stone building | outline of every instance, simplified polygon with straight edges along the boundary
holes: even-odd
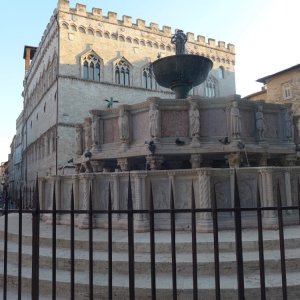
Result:
[[[261,91],[249,95],[243,98],[246,100],[250,100],[257,101],[262,100],[270,103],[291,104],[291,111],[293,126],[295,141],[300,150],[300,140],[299,136],[300,132],[300,63],[291,67],[261,78],[256,81],[264,84],[264,85]]]
[[[173,98],[173,94],[163,88],[158,86],[152,73],[151,64],[156,58],[175,54],[174,45],[171,44],[172,30],[167,26],[160,27],[154,23],[146,24],[144,20],[139,19],[133,22],[131,17],[125,16],[119,21],[117,14],[109,11],[107,16],[102,15],[102,10],[94,7],[91,12],[86,11],[86,5],[76,4],[76,8],[70,8],[68,0],[59,0],[57,5],[38,47],[25,46],[24,55],[26,70],[23,95],[24,99],[23,150],[24,177],[27,182],[33,181],[37,173],[41,176],[61,174],[66,171],[70,160],[75,156],[75,125],[88,115],[89,110],[96,108],[105,109],[111,100],[119,101],[114,105],[139,103],[150,97]],[[235,94],[235,50],[233,45],[220,42],[200,36],[195,37],[193,33],[188,33],[187,52],[198,55],[207,56],[214,62],[214,66],[207,79],[203,84],[194,88],[191,94],[211,97],[223,97]]]

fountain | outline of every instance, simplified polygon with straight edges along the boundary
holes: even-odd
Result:
[[[212,61],[206,57],[195,55],[185,54],[185,45],[187,38],[182,30],[177,30],[171,41],[172,44],[175,44],[176,50],[176,55],[168,56],[157,60],[153,62],[152,66],[155,77],[158,84],[166,88],[169,88],[176,93],[176,99],[182,99],[187,98],[189,91],[194,87],[202,83],[206,78],[213,65]]]

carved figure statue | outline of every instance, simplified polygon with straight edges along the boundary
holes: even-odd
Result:
[[[99,116],[95,115],[93,115],[92,118],[92,138],[93,140],[92,145],[94,149],[98,149],[99,148],[100,140],[99,142],[100,138],[99,121]]]
[[[200,135],[200,115],[199,110],[196,103],[191,103],[191,106],[189,111],[190,127],[190,135],[193,137],[199,137]]]
[[[231,120],[231,131],[232,137],[233,139],[237,139],[240,137],[241,127],[241,122],[239,110],[237,101],[235,101],[232,103],[231,112],[230,110]]]
[[[257,132],[258,140],[264,140],[265,124],[263,113],[263,109],[262,105],[259,105],[255,114],[256,122],[256,128]]]
[[[77,124],[75,128],[76,132],[76,154],[78,155],[82,155],[83,151],[82,146],[82,126],[78,124]]]
[[[124,142],[126,142],[129,138],[129,123],[128,112],[125,111],[124,108],[121,108],[119,111],[119,117],[118,122],[119,126],[120,140]]]
[[[175,35],[171,38],[171,43],[174,44],[175,44],[176,50],[176,54],[185,54],[185,44],[187,41],[187,37],[182,30],[176,30],[176,31]]]
[[[150,106],[149,114],[150,124],[150,136],[154,138],[159,136],[159,112],[157,104],[153,103],[151,103]]]

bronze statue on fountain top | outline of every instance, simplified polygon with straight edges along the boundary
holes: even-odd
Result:
[[[175,35],[171,39],[171,43],[176,45],[176,55],[168,56],[154,61],[152,65],[155,77],[158,84],[166,88],[169,88],[176,93],[176,99],[182,99],[187,98],[189,92],[193,87],[198,85],[205,81],[206,78],[213,65],[212,61],[206,57],[195,55],[185,54],[185,44],[187,41],[187,37],[182,30],[176,30]]]

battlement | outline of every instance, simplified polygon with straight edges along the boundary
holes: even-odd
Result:
[[[158,24],[151,22],[149,26],[146,25],[146,21],[142,19],[137,19],[135,24],[132,21],[132,17],[124,15],[119,21],[117,13],[109,11],[106,17],[102,15],[102,9],[96,8],[92,8],[92,12],[87,12],[86,5],[81,4],[77,3],[75,8],[70,8],[69,0],[58,0],[57,9],[61,11],[67,12],[81,16],[89,17],[106,22],[123,26],[130,27],[141,30],[156,34],[161,33],[159,34],[170,36],[172,35],[172,28],[168,26],[164,26],[160,29]],[[188,42],[191,43],[203,45],[213,48],[215,48],[234,53],[235,49],[234,45],[229,43],[226,45],[224,41],[219,41],[216,43],[215,39],[209,38],[207,39],[203,36],[198,35],[196,39],[194,33],[188,32],[187,35]]]

